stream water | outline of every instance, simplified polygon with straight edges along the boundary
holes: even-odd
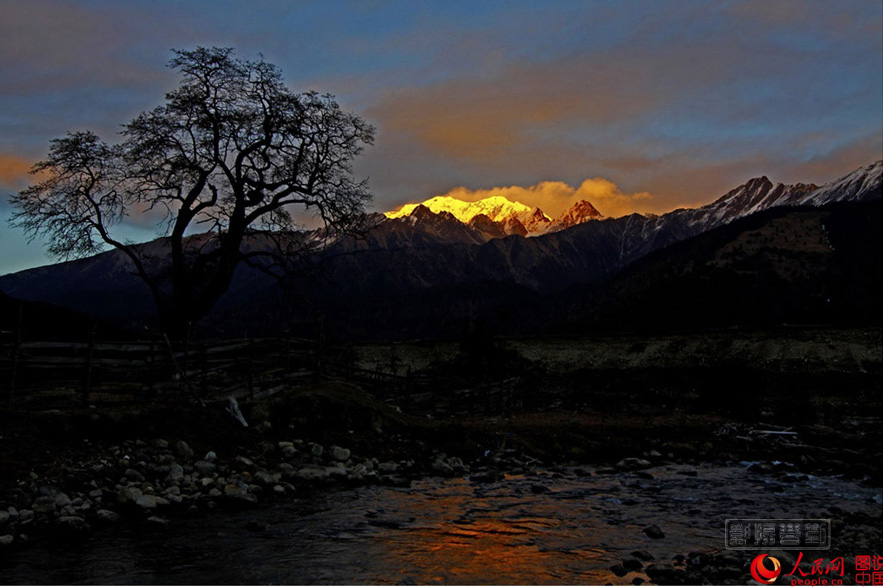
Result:
[[[794,479],[750,473],[745,465],[660,466],[649,470],[652,480],[631,473],[597,474],[582,469],[511,476],[494,483],[473,483],[466,479],[428,479],[415,482],[410,489],[375,486],[333,490],[242,512],[217,512],[198,518],[173,520],[167,527],[129,526],[97,531],[79,542],[44,542],[0,555],[1,583],[24,584],[631,584],[636,577],[648,578],[640,569],[620,577],[609,568],[643,550],[661,562],[692,551],[722,548],[726,518],[788,518],[821,517],[831,505],[852,512],[880,512],[880,489],[837,478],[801,477]],[[642,530],[653,523],[665,533],[663,538],[651,538]],[[831,535],[836,545],[838,527],[835,519]]]

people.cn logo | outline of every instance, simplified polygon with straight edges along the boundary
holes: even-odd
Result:
[[[778,559],[767,554],[761,554],[754,558],[750,566],[750,571],[753,578],[760,584],[771,584],[776,580],[781,572],[781,567]],[[771,561],[772,569],[768,569],[764,562],[765,557]]]

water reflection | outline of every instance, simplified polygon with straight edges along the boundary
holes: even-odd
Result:
[[[610,568],[639,554],[662,562],[693,551],[721,548],[726,517],[799,517],[837,505],[845,510],[878,512],[877,489],[834,478],[787,483],[768,476],[746,475],[745,466],[702,466],[690,477],[676,465],[651,469],[651,478],[639,478],[632,474],[593,475],[571,472],[509,477],[497,483],[479,484],[462,479],[417,481],[411,489],[376,487],[330,491],[252,511],[217,513],[196,520],[179,520],[163,530],[121,529],[97,533],[79,544],[43,544],[0,558],[0,577],[12,584],[398,584],[630,584],[638,577],[647,580],[642,568],[619,577]],[[666,536],[662,539],[651,539],[642,529],[651,524],[659,524]]]

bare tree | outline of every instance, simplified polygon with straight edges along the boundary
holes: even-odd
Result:
[[[64,260],[94,254],[109,245],[124,253],[153,295],[163,329],[175,339],[187,337],[190,326],[205,316],[228,288],[240,262],[267,267],[269,257],[276,259],[307,251],[321,242],[322,236],[348,230],[363,217],[364,206],[371,198],[365,182],[353,181],[351,162],[373,138],[374,129],[358,116],[342,111],[332,96],[313,93],[295,94],[284,85],[279,69],[268,62],[237,59],[230,48],[198,48],[191,51],[177,51],[169,66],[181,74],[180,86],[166,95],[164,104],[135,118],[125,126],[119,144],[108,145],[91,132],[76,132],[52,141],[47,159],[36,164],[32,171],[40,181],[11,198],[15,213],[11,223],[24,229],[30,238],[46,237],[50,254]],[[118,239],[112,229],[134,214],[158,214],[165,245],[162,255],[147,256],[147,247]],[[325,231],[299,232],[291,213],[299,210],[314,214],[324,223]]]

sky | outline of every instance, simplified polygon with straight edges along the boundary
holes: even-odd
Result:
[[[355,163],[356,176],[369,178],[374,210],[383,211],[445,193],[472,200],[496,193],[541,207],[552,216],[584,197],[605,215],[661,211],[707,203],[752,177],[765,175],[775,182],[828,182],[883,156],[883,1],[706,0],[386,1],[79,0],[0,0],[0,274],[50,262],[40,241],[28,244],[20,229],[8,227],[8,196],[28,186],[28,169],[46,154],[51,139],[89,128],[111,143],[124,123],[158,105],[179,80],[167,66],[172,50],[205,46],[232,47],[243,58],[264,57],[281,68],[287,84],[296,91],[314,90],[335,94],[342,107],[365,118],[378,129],[375,141]],[[155,237],[153,229],[131,226],[124,232],[137,241]]]

